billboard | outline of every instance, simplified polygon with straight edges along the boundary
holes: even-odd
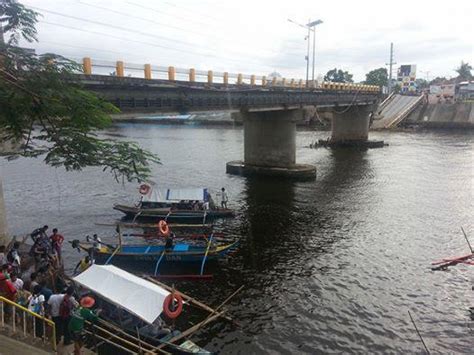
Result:
[[[398,70],[397,75],[397,79],[400,85],[401,89],[401,93],[408,93],[415,92],[417,87],[415,82],[416,78],[416,65],[401,65]]]

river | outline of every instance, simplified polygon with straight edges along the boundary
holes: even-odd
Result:
[[[469,250],[459,227],[464,226],[474,245],[474,159],[474,135],[461,132],[413,132],[371,133],[371,139],[382,139],[389,143],[389,147],[364,151],[317,149],[306,148],[310,142],[327,137],[328,132],[299,131],[297,135],[297,162],[317,165],[316,181],[296,182],[265,178],[245,178],[225,174],[225,162],[243,157],[243,133],[241,128],[119,124],[107,131],[106,135],[136,141],[159,155],[163,164],[153,167],[155,181],[162,187],[207,186],[216,191],[224,186],[228,190],[231,207],[237,210],[237,218],[219,222],[219,227],[232,239],[241,240],[239,250],[216,270],[214,281],[178,284],[184,291],[212,305],[217,305],[242,284],[245,288],[229,303],[228,312],[242,325],[238,329],[225,322],[216,322],[192,338],[208,349],[228,353],[422,353],[422,346],[406,311],[411,311],[430,350],[435,353],[471,353],[474,340],[474,324],[469,319],[468,307],[474,306],[472,286],[474,267],[459,265],[445,272],[431,272],[429,263],[442,257],[464,255]],[[45,166],[39,159],[20,159],[0,162],[10,233],[23,235],[44,224],[58,228],[69,241],[98,231],[106,241],[112,241],[113,229],[95,226],[95,222],[109,222],[122,216],[111,208],[114,203],[135,201],[137,194],[137,184],[117,183],[110,174],[92,168],[79,172],[70,172]],[[71,269],[81,256],[66,245],[65,252],[67,268]]]

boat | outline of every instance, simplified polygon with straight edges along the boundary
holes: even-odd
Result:
[[[238,242],[222,245],[201,246],[184,243],[177,243],[171,248],[166,248],[165,245],[125,245],[107,246],[103,245],[98,249],[91,243],[76,241],[73,242],[73,246],[87,252],[94,248],[94,258],[96,263],[101,264],[108,261],[112,263],[127,262],[133,261],[133,262],[156,263],[159,261],[163,262],[182,263],[189,263],[202,262],[205,257],[209,261],[214,261],[225,256],[236,249]]]
[[[96,307],[101,310],[98,321],[89,325],[85,332],[96,341],[100,340],[121,350],[128,350],[133,353],[158,353],[162,352],[177,354],[212,354],[189,340],[184,339],[211,321],[221,318],[228,320],[232,318],[224,316],[222,311],[210,307],[174,289],[155,281],[142,278],[127,272],[113,265],[100,265],[94,264],[80,274],[70,279],[76,286],[81,296],[91,295],[95,300]],[[200,321],[195,325],[183,331],[175,330],[175,322],[181,314],[190,315],[191,305],[200,308],[208,313],[207,317]],[[176,324],[186,324],[184,321]],[[171,306],[173,302],[175,307]]]
[[[208,221],[218,218],[233,217],[235,214],[232,209],[224,208],[220,208],[215,205],[207,188],[167,189],[160,189],[156,188],[151,184],[143,184],[139,186],[140,199],[136,205],[115,204],[112,208],[125,214],[125,218],[134,219],[144,219],[165,220],[169,222],[177,222],[182,221],[188,223],[200,223],[204,224]]]

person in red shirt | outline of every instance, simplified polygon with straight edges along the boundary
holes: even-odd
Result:
[[[64,239],[64,238],[60,233],[59,235],[58,230],[59,229],[55,228],[53,229],[53,233],[50,237],[52,248],[53,250],[57,255],[59,262],[61,259],[61,250]]]
[[[15,301],[16,297],[17,291],[13,283],[2,273],[0,273],[0,295],[12,301]]]

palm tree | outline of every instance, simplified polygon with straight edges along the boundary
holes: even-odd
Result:
[[[461,61],[461,62],[460,66],[456,69],[455,70],[458,74],[458,81],[462,81],[471,80],[473,77],[471,73],[472,67],[469,63]]]

